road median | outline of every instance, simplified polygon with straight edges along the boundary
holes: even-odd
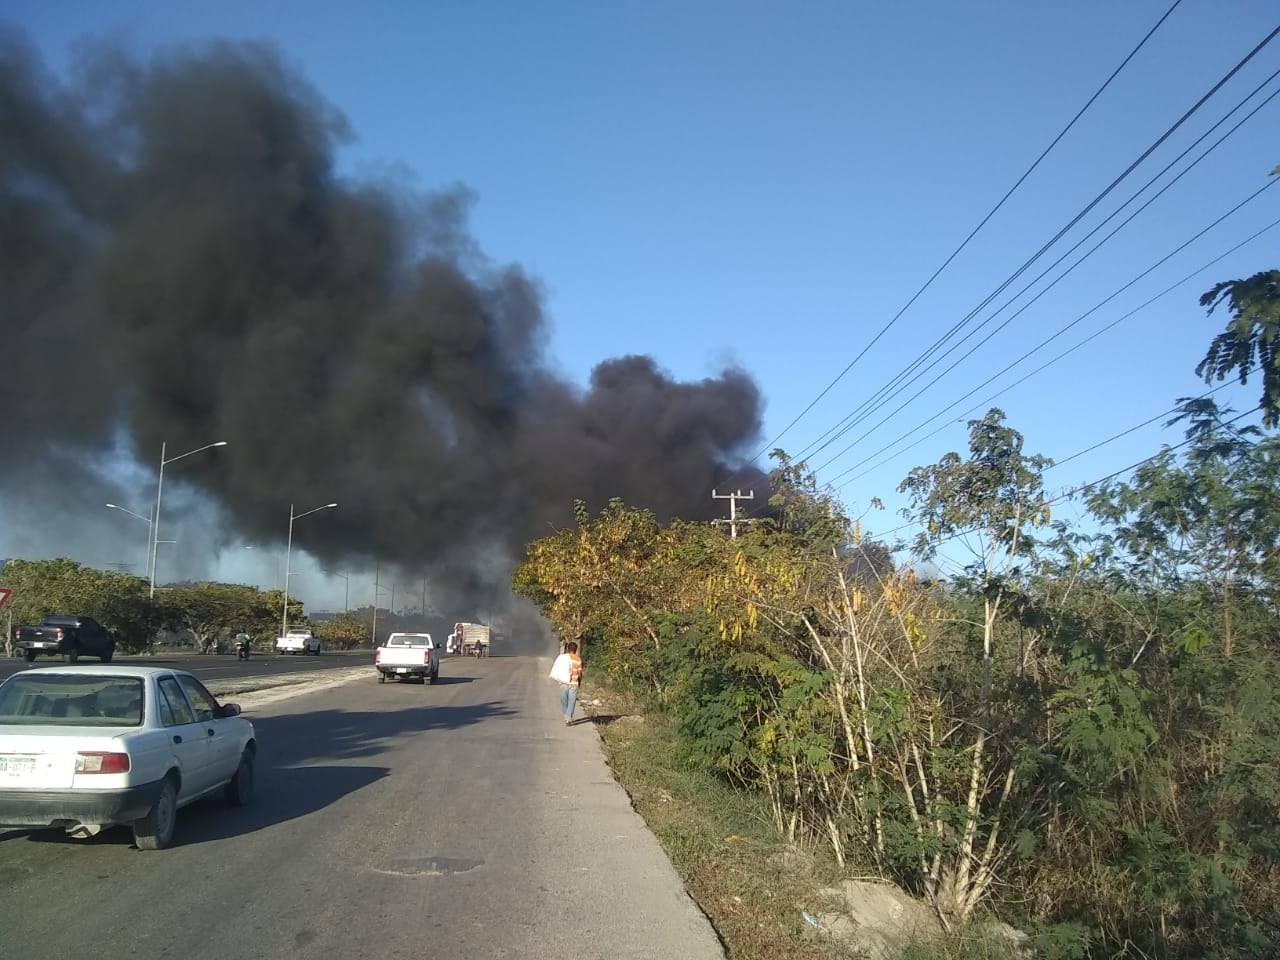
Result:
[[[205,682],[208,689],[221,701],[234,700],[246,709],[263,705],[303,694],[331,688],[361,678],[367,678],[373,675],[371,663],[321,672],[308,671],[269,677],[252,677],[212,680]]]

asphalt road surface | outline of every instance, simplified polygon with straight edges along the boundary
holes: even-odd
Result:
[[[158,960],[337,958],[632,960],[724,958],[720,943],[605,765],[590,721],[564,726],[544,658],[513,657],[482,660],[445,659],[439,684],[378,683],[374,676],[259,706],[242,697],[260,743],[255,800],[243,810],[210,799],[180,810],[175,847],[161,852],[137,852],[128,829],[110,830],[88,841],[71,841],[54,832],[0,832],[0,955],[8,960],[135,956]]]

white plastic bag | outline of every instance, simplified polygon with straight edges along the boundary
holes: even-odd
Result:
[[[568,654],[561,654],[556,659],[553,664],[549,674],[549,678],[558,682],[566,684],[571,682],[572,663]]]

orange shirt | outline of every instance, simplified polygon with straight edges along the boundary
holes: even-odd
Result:
[[[571,685],[579,685],[582,671],[582,662],[580,657],[575,654],[568,654],[571,663],[570,678]]]

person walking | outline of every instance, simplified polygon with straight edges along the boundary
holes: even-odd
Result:
[[[552,666],[549,677],[559,683],[559,697],[565,725],[572,725],[582,671],[582,662],[579,656],[577,643],[570,641],[565,646],[565,651],[558,656]]]

